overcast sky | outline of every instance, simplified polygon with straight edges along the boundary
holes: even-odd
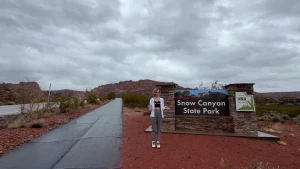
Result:
[[[0,82],[17,83],[27,78],[37,81],[44,90],[52,83],[52,89],[60,89],[89,90],[103,84],[116,83],[120,81],[146,79],[161,81],[172,81],[184,87],[196,87],[202,82],[208,85],[217,79],[222,83],[255,83],[255,90],[259,92],[282,91],[300,91],[300,0],[294,0],[204,0],[200,1],[192,0],[90,0],[0,0]]]

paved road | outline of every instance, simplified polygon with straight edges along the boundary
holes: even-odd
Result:
[[[121,155],[119,152],[120,145],[122,144],[122,100],[118,98],[101,107],[90,112],[64,125],[59,127],[44,135],[31,141],[31,142],[20,147],[1,157],[0,160],[0,168],[3,169],[71,169],[109,169],[117,167],[121,160]]]
[[[7,105],[3,106],[0,106],[0,116],[11,115],[16,114],[20,114],[21,112],[21,105]],[[41,103],[37,104],[34,104],[34,109],[39,109],[45,106],[46,103]],[[29,108],[30,105],[29,104],[25,104],[25,110]]]

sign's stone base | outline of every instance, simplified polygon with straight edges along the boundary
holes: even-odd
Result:
[[[223,136],[237,137],[241,137],[250,138],[267,140],[274,141],[279,141],[280,139],[279,137],[266,133],[259,131],[252,133],[234,133],[216,132],[206,132],[187,130],[166,130],[162,129],[162,133],[166,133],[181,134],[188,134],[205,135]],[[147,132],[152,132],[152,126],[150,126],[144,131]]]
[[[175,122],[175,130],[191,130],[203,132],[234,132],[233,119],[232,117],[222,116],[216,117],[218,116],[186,116],[181,115],[177,116],[174,117],[176,117]]]

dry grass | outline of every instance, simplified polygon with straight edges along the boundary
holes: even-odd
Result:
[[[58,119],[57,122],[59,124],[65,124],[69,122],[71,120],[64,118],[62,119]]]
[[[241,168],[237,168],[240,169],[279,169],[279,167],[276,168],[268,166],[268,163],[266,163],[266,164],[261,161],[255,160],[251,160],[247,167]],[[224,160],[225,159],[221,159],[219,163],[220,163],[220,166],[224,169],[233,169],[235,168],[227,164],[226,163]]]
[[[149,110],[146,108],[129,108],[124,106],[123,109],[124,114],[128,116],[145,116],[149,114],[150,116]]]
[[[300,136],[300,131],[296,128],[300,126],[298,126],[292,123],[290,124],[277,123],[269,122],[259,122],[258,124],[261,131],[263,131],[272,134],[288,135],[293,136]]]
[[[57,109],[48,110],[44,109],[43,109],[29,113],[22,114],[12,115],[5,116],[0,118],[0,128],[17,128],[24,127],[26,123],[35,122],[40,119],[51,116],[52,115],[56,114],[60,111]]]
[[[26,123],[26,119],[24,115],[21,115],[17,117],[12,123],[8,123],[7,126],[7,128],[18,128],[23,127]]]
[[[278,144],[283,145],[287,145],[287,143],[282,141],[277,141]]]
[[[231,167],[227,164],[225,163],[224,159],[220,159],[222,160],[219,162],[221,167],[224,169],[231,169]]]
[[[268,166],[268,163],[265,164],[261,161],[253,160],[255,161],[251,161],[251,162],[247,168],[245,169],[279,169],[279,167],[276,168]]]

